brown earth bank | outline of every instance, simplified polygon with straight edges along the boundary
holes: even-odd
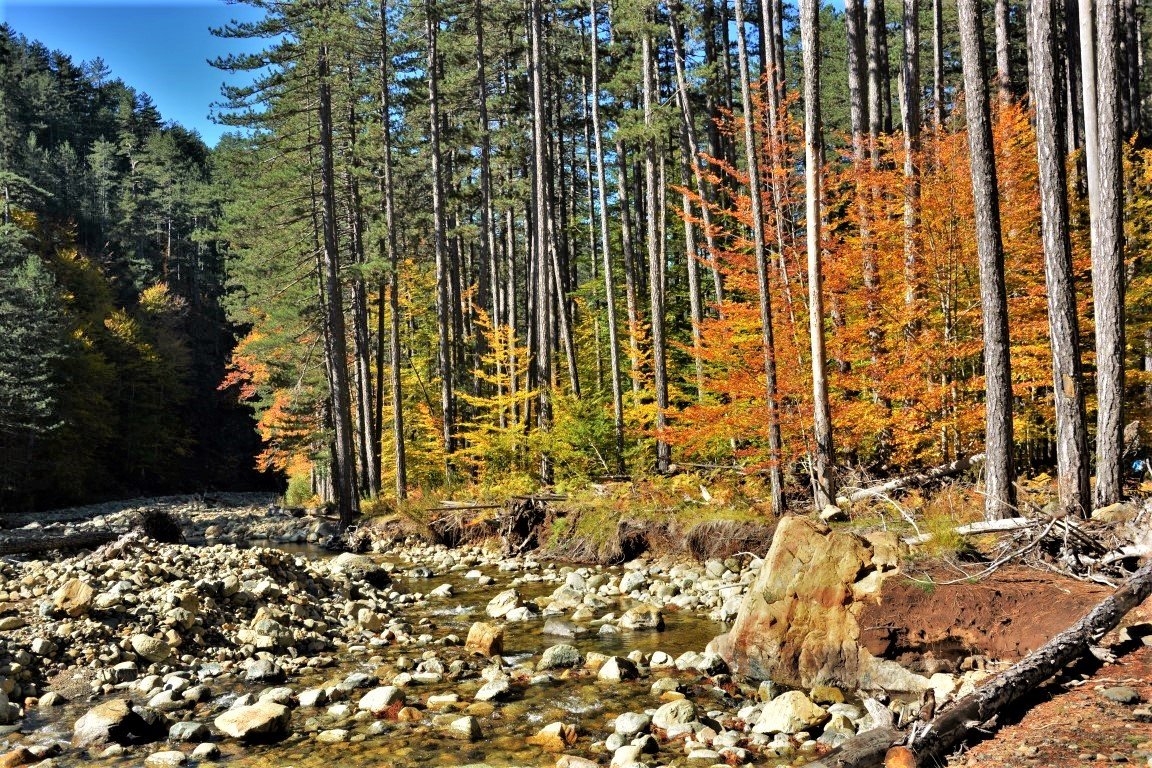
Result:
[[[1122,629],[1106,637],[1104,644],[1117,653],[1114,661],[1104,664],[1089,658],[1065,671],[1062,675],[1039,688],[1034,695],[1000,716],[999,727],[948,761],[951,768],[1005,768],[1055,766],[1095,766],[1117,764],[1152,766],[1152,645],[1152,599],[1129,614]]]
[[[1055,635],[1076,622],[1112,591],[1108,588],[1018,566],[1003,568],[978,581],[946,582],[956,579],[956,572],[935,566],[918,573],[893,576],[885,581],[879,602],[866,602],[859,617],[860,644],[877,657],[892,659],[915,669],[935,659],[941,663],[970,656],[982,656],[1005,661],[1017,661],[1045,644]]]

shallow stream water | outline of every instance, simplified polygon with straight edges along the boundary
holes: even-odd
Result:
[[[465,710],[483,681],[474,679],[408,686],[405,691],[408,702],[423,708],[420,722],[354,719],[355,702],[364,691],[352,692],[350,715],[333,721],[322,708],[293,710],[291,736],[278,744],[245,747],[231,740],[220,741],[221,764],[257,768],[301,768],[455,766],[483,763],[493,766],[554,766],[557,756],[525,741],[547,724],[560,721],[577,725],[581,735],[569,752],[607,763],[611,755],[593,747],[612,732],[612,720],[620,713],[654,708],[663,703],[650,688],[661,676],[681,679],[700,710],[732,710],[736,705],[719,688],[702,688],[700,674],[673,669],[654,669],[637,681],[603,682],[587,671],[554,673],[551,682],[531,684],[518,680],[507,700]],[[558,584],[533,580],[532,572],[502,572],[490,567],[481,569],[496,582],[485,587],[459,570],[426,578],[414,578],[410,564],[384,555],[399,566],[394,587],[398,591],[427,593],[447,582],[455,594],[416,606],[400,605],[393,612],[414,625],[413,635],[426,634],[437,640],[453,634],[463,639],[474,621],[486,621],[485,608],[490,599],[514,584],[527,601],[549,595]],[[660,650],[675,658],[685,651],[701,651],[726,626],[693,613],[664,610],[665,631],[598,635],[595,626],[584,625],[588,633],[571,638],[543,634],[544,618],[505,624],[504,660],[512,666],[537,659],[546,647],[562,643],[574,645],[581,651],[623,656],[637,649],[647,655]],[[424,652],[435,651],[451,659],[463,654],[461,649],[448,649],[434,642],[421,646],[351,646],[333,651],[335,665],[290,678],[286,684],[297,692],[330,684],[355,671],[377,674],[385,685],[396,672],[396,660],[403,655],[419,663]],[[31,711],[22,728],[26,745],[71,737],[71,725],[91,704],[78,701],[55,710]],[[160,743],[130,750],[120,757],[77,761],[65,755],[57,759],[57,765],[139,766],[152,751],[177,748]],[[440,721],[454,710],[457,717],[475,713],[480,721],[484,738],[471,743],[446,736]],[[235,690],[226,690],[218,680],[211,684],[216,708],[198,708],[192,719],[210,724],[217,708],[231,697],[265,688],[235,682]],[[306,733],[344,727],[353,734],[349,742],[325,745]],[[459,693],[461,704],[445,710],[424,706],[430,695]],[[299,557],[329,556],[313,547],[286,545],[279,547]],[[684,752],[661,745],[669,753],[655,756],[658,763],[684,762]],[[624,596],[597,614],[625,611],[633,602]]]

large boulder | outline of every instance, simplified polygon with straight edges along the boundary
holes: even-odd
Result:
[[[129,701],[122,699],[114,699],[100,703],[91,709],[75,722],[73,730],[72,747],[82,749],[109,744],[131,745],[148,743],[160,740],[167,735],[167,727],[164,721],[152,712],[137,709]]]
[[[805,518],[785,517],[779,524],[762,568],[746,594],[731,631],[713,641],[712,648],[722,655],[734,673],[804,689],[823,684],[859,688],[861,668],[870,664],[871,654],[862,647],[859,617],[866,604],[878,602],[883,581],[899,567],[900,543],[894,534],[881,532],[864,537],[846,531],[832,531],[820,522]]]

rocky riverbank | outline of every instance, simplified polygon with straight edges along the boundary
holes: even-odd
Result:
[[[937,702],[971,689],[987,672],[962,664],[924,676],[886,666],[888,677],[860,693],[849,686],[792,680],[790,689],[733,675],[726,658],[707,649],[710,639],[729,627],[769,626],[756,612],[772,594],[790,604],[789,624],[796,624],[803,595],[811,593],[830,606],[829,595],[879,581],[869,574],[895,570],[894,554],[884,538],[848,542],[869,566],[846,564],[846,542],[826,549],[836,554],[842,584],[787,580],[788,589],[775,587],[761,558],[747,555],[702,563],[641,559],[619,568],[566,566],[526,556],[503,557],[496,546],[449,549],[420,541],[376,542],[374,554],[329,556],[291,543],[323,538],[326,521],[269,514],[259,499],[229,510],[174,506],[194,544],[161,544],[132,531],[91,553],[55,560],[0,560],[0,734],[6,746],[0,765],[177,765],[223,760],[239,766],[428,765],[686,766],[802,763],[880,722],[917,716],[918,695],[884,697],[882,690],[932,689]],[[769,558],[777,573],[798,575],[794,560],[830,533],[820,526],[790,523]],[[133,507],[52,523],[56,525],[128,527]],[[276,548],[251,545],[252,539],[287,542]],[[737,665],[749,657],[727,655]]]
[[[91,553],[55,561],[7,561],[0,566],[0,718],[8,724],[6,765],[48,760],[59,766],[97,760],[167,765],[214,758],[279,762],[278,751],[305,743],[321,752],[355,744],[362,753],[427,743],[409,758],[415,765],[446,738],[480,746],[481,758],[498,762],[566,753],[566,765],[752,761],[814,754],[868,723],[869,716],[835,689],[786,693],[733,680],[720,656],[702,652],[705,640],[719,625],[708,621],[693,650],[663,651],[683,646],[661,631],[695,616],[730,619],[761,561],[749,557],[696,564],[640,561],[625,569],[571,568],[474,548],[452,550],[411,541],[380,554],[314,559],[276,549],[210,545],[158,544],[133,531]],[[454,619],[471,598],[476,615],[465,632]],[[529,708],[550,713],[548,722],[530,716]]]

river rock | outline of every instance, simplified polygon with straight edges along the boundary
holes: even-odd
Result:
[[[151,713],[138,711],[130,702],[123,699],[113,699],[98,704],[76,721],[73,728],[72,746],[81,749],[110,744],[132,745],[152,742],[163,738],[167,730],[162,721]]]
[[[662,612],[656,607],[646,604],[641,604],[626,611],[619,620],[619,627],[628,630],[651,630],[662,631],[665,625]]]
[[[328,701],[328,696],[327,691],[323,688],[313,688],[302,691],[299,696],[299,706],[302,708],[313,708],[325,705]]]
[[[404,693],[397,686],[382,686],[374,689],[365,694],[360,700],[357,708],[368,712],[377,717],[383,716],[395,703],[403,704],[405,697]]]
[[[251,664],[248,668],[245,675],[245,679],[250,682],[256,682],[272,684],[284,682],[286,678],[285,671],[274,662],[268,659],[259,659]]]
[[[638,570],[633,570],[627,572],[621,576],[619,587],[621,593],[628,594],[645,586],[647,582],[648,576],[644,571]]]
[[[787,691],[766,704],[754,728],[754,732],[771,735],[778,733],[791,734],[810,730],[827,722],[830,716],[827,710],[812,702],[803,691]]]
[[[190,742],[195,741],[200,742],[206,740],[209,736],[209,729],[202,723],[191,721],[177,722],[170,727],[168,735],[168,740],[174,742]]]
[[[137,655],[150,662],[161,662],[169,658],[172,652],[171,648],[165,641],[147,634],[139,633],[130,637],[130,643],[133,650]]]
[[[196,760],[214,760],[220,757],[220,749],[215,743],[201,743],[192,751],[192,758]]]
[[[693,722],[697,716],[696,706],[692,702],[685,699],[681,699],[666,703],[657,709],[652,718],[652,724],[666,732],[675,726]]]
[[[543,629],[543,634],[559,637],[575,637],[583,634],[587,631],[572,621],[553,617],[546,620]]]
[[[247,741],[270,741],[286,735],[290,717],[290,710],[285,705],[269,702],[259,702],[251,705],[230,709],[216,718],[214,724],[217,729],[230,737]]]
[[[42,759],[26,748],[22,747],[0,754],[0,768],[16,768],[38,762]]]
[[[477,692],[473,700],[482,702],[498,700],[506,697],[510,690],[510,682],[507,676],[502,675],[485,683]]]
[[[574,725],[559,722],[555,722],[546,726],[534,735],[527,739],[527,743],[539,746],[548,752],[560,752],[575,743],[577,736],[577,731]]]
[[[478,741],[482,736],[482,731],[478,719],[472,716],[466,716],[450,721],[446,727],[446,732],[451,736],[468,740],[469,741]]]
[[[818,521],[799,517],[785,517],[778,524],[769,553],[742,603],[731,632],[716,639],[710,647],[722,654],[734,673],[805,689],[824,684],[858,689],[861,659],[861,628],[857,620],[866,602],[878,594],[884,580],[898,566],[899,543],[894,534],[882,532],[863,537],[847,531],[832,531]]]
[[[633,745],[625,745],[618,748],[614,751],[610,764],[611,768],[629,768],[640,763],[642,754],[641,747]]]
[[[614,722],[614,732],[623,737],[631,737],[647,731],[653,719],[646,714],[633,712],[625,712],[618,716]]]
[[[342,575],[357,580],[365,581],[377,587],[387,586],[391,581],[390,576],[386,568],[368,556],[345,552],[333,559],[329,564],[329,570],[334,575]]]
[[[484,622],[475,622],[470,629],[465,644],[465,651],[487,657],[503,654],[504,640],[504,632],[503,628]]]
[[[565,754],[558,757],[556,764],[556,768],[598,768],[598,763],[590,759],[578,756]]]
[[[616,682],[636,679],[640,676],[635,663],[625,657],[613,656],[608,659],[600,668],[597,674],[599,680]]]
[[[487,615],[492,618],[502,618],[515,609],[524,606],[518,590],[510,589],[500,593],[490,600],[486,608]]]
[[[178,750],[167,750],[151,754],[144,759],[144,768],[173,768],[177,766],[181,766],[187,764],[187,758],[185,754]]]
[[[72,618],[76,618],[87,614],[92,607],[95,597],[95,591],[91,586],[77,578],[72,578],[54,592],[52,596],[53,608],[59,613]]]
[[[543,653],[541,659],[536,666],[537,671],[544,671],[559,668],[568,668],[580,666],[584,660],[578,649],[573,646],[565,644],[560,644],[547,648]]]

